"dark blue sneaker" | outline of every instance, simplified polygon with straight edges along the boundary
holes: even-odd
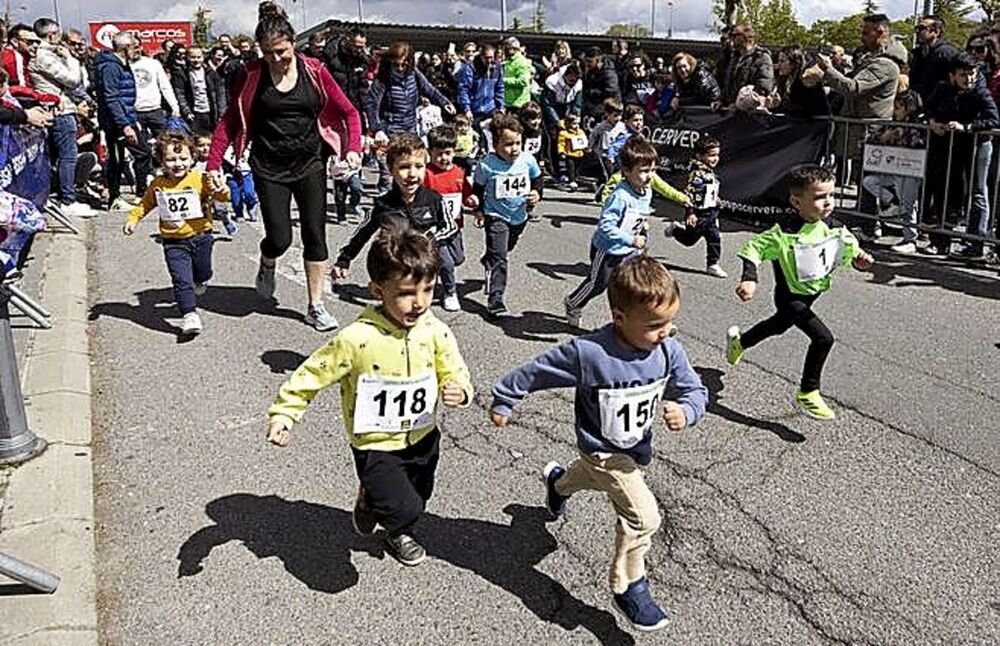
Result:
[[[647,578],[643,577],[630,585],[624,593],[614,595],[614,601],[617,608],[628,620],[637,631],[650,632],[664,628],[669,622],[669,618],[666,613],[651,595]]]
[[[556,481],[565,474],[565,470],[558,462],[552,461],[545,466],[543,470],[543,477],[546,487],[546,507],[553,519],[557,519],[563,515],[568,497],[559,494],[555,487]]]

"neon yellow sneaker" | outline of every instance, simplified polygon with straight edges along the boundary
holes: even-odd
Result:
[[[741,334],[738,326],[731,326],[727,331],[727,360],[729,364],[734,366],[739,364],[742,358],[744,351],[741,341]]]
[[[807,392],[797,392],[795,396],[796,405],[807,415],[815,419],[829,421],[834,420],[836,416],[835,412],[828,406],[818,390]]]

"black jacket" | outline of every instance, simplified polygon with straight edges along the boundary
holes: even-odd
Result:
[[[699,62],[687,80],[681,80],[679,76],[675,78],[678,102],[682,106],[708,106],[715,102],[720,100],[720,88],[715,78],[703,62]]]
[[[365,56],[355,56],[348,53],[337,40],[331,40],[327,45],[324,52],[326,65],[331,74],[351,103],[363,117],[365,110],[364,100],[369,84],[367,77],[369,62]]]
[[[583,104],[584,114],[600,117],[603,115],[603,102],[608,98],[621,98],[617,74],[613,63],[605,61],[602,67],[593,71],[585,72],[583,79]]]
[[[962,92],[948,81],[941,81],[935,88],[925,103],[924,112],[928,118],[940,123],[956,121],[975,131],[994,129],[1000,126],[1000,117],[994,100],[984,85],[976,83],[970,90]]]
[[[390,191],[383,196],[375,199],[373,207],[366,218],[357,227],[348,241],[340,250],[336,262],[336,266],[346,268],[376,233],[394,221],[402,220],[415,230],[426,234],[436,240],[445,240],[457,231],[457,225],[446,217],[440,194],[423,186],[419,187],[412,203],[408,205],[403,200],[398,188],[394,185]]]
[[[787,114],[791,116],[800,117],[829,116],[831,111],[827,96],[821,84],[811,87],[805,86],[800,77],[796,77],[793,81],[789,90],[782,100],[777,112]]]
[[[224,91],[222,81],[219,75],[208,67],[204,66],[206,89],[208,97],[210,120],[214,126],[226,109],[225,98],[228,93]],[[182,118],[194,113],[194,98],[190,74],[190,69],[171,75],[171,81],[178,104]]]
[[[921,47],[913,50],[909,73],[910,87],[915,90],[926,102],[939,83],[948,80],[950,71],[950,63],[959,53],[957,49],[949,43],[938,40],[925,53]]]

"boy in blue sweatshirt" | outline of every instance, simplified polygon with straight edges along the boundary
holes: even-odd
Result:
[[[606,289],[608,280],[615,268],[627,259],[637,254],[646,246],[648,225],[647,218],[651,210],[652,193],[649,186],[658,162],[657,152],[649,142],[639,136],[629,140],[621,150],[620,157],[625,180],[618,185],[605,202],[597,227],[592,237],[590,251],[591,269],[584,281],[564,300],[567,322],[574,327],[579,327],[583,308],[587,303]]]
[[[704,417],[708,393],[676,338],[674,322],[680,306],[680,289],[661,263],[641,254],[618,265],[607,287],[613,322],[592,333],[577,338],[551,350],[502,377],[493,387],[492,422],[499,427],[506,426],[513,409],[531,392],[555,388],[575,387],[575,426],[579,456],[565,468],[552,461],[543,470],[546,487],[546,506],[554,518],[563,514],[567,498],[578,491],[591,490],[607,492],[617,515],[615,552],[609,573],[615,605],[639,631],[655,631],[668,623],[668,616],[649,591],[644,558],[661,521],[656,500],[644,480],[640,466],[648,465],[652,457],[652,425],[661,414],[668,429],[676,432],[694,424]]]

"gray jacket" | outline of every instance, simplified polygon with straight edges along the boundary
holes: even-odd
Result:
[[[853,68],[847,76],[831,66],[825,71],[824,83],[844,97],[845,101],[841,114],[846,117],[892,119],[893,105],[900,73],[900,66],[905,63],[907,56],[905,48],[896,41],[890,41],[879,51],[856,54]]]
[[[77,110],[75,101],[73,97],[75,91],[83,82],[83,72],[79,61],[72,56],[63,57],[59,55],[55,46],[43,40],[39,45],[36,56],[31,59],[28,67],[34,89],[40,92],[59,96],[61,100],[61,114],[75,114]]]
[[[757,93],[763,96],[768,96],[774,91],[775,85],[774,72],[772,60],[768,52],[756,45],[749,54],[734,54],[726,71],[722,89],[722,103],[727,106],[734,103],[742,87],[750,85],[754,87]]]

